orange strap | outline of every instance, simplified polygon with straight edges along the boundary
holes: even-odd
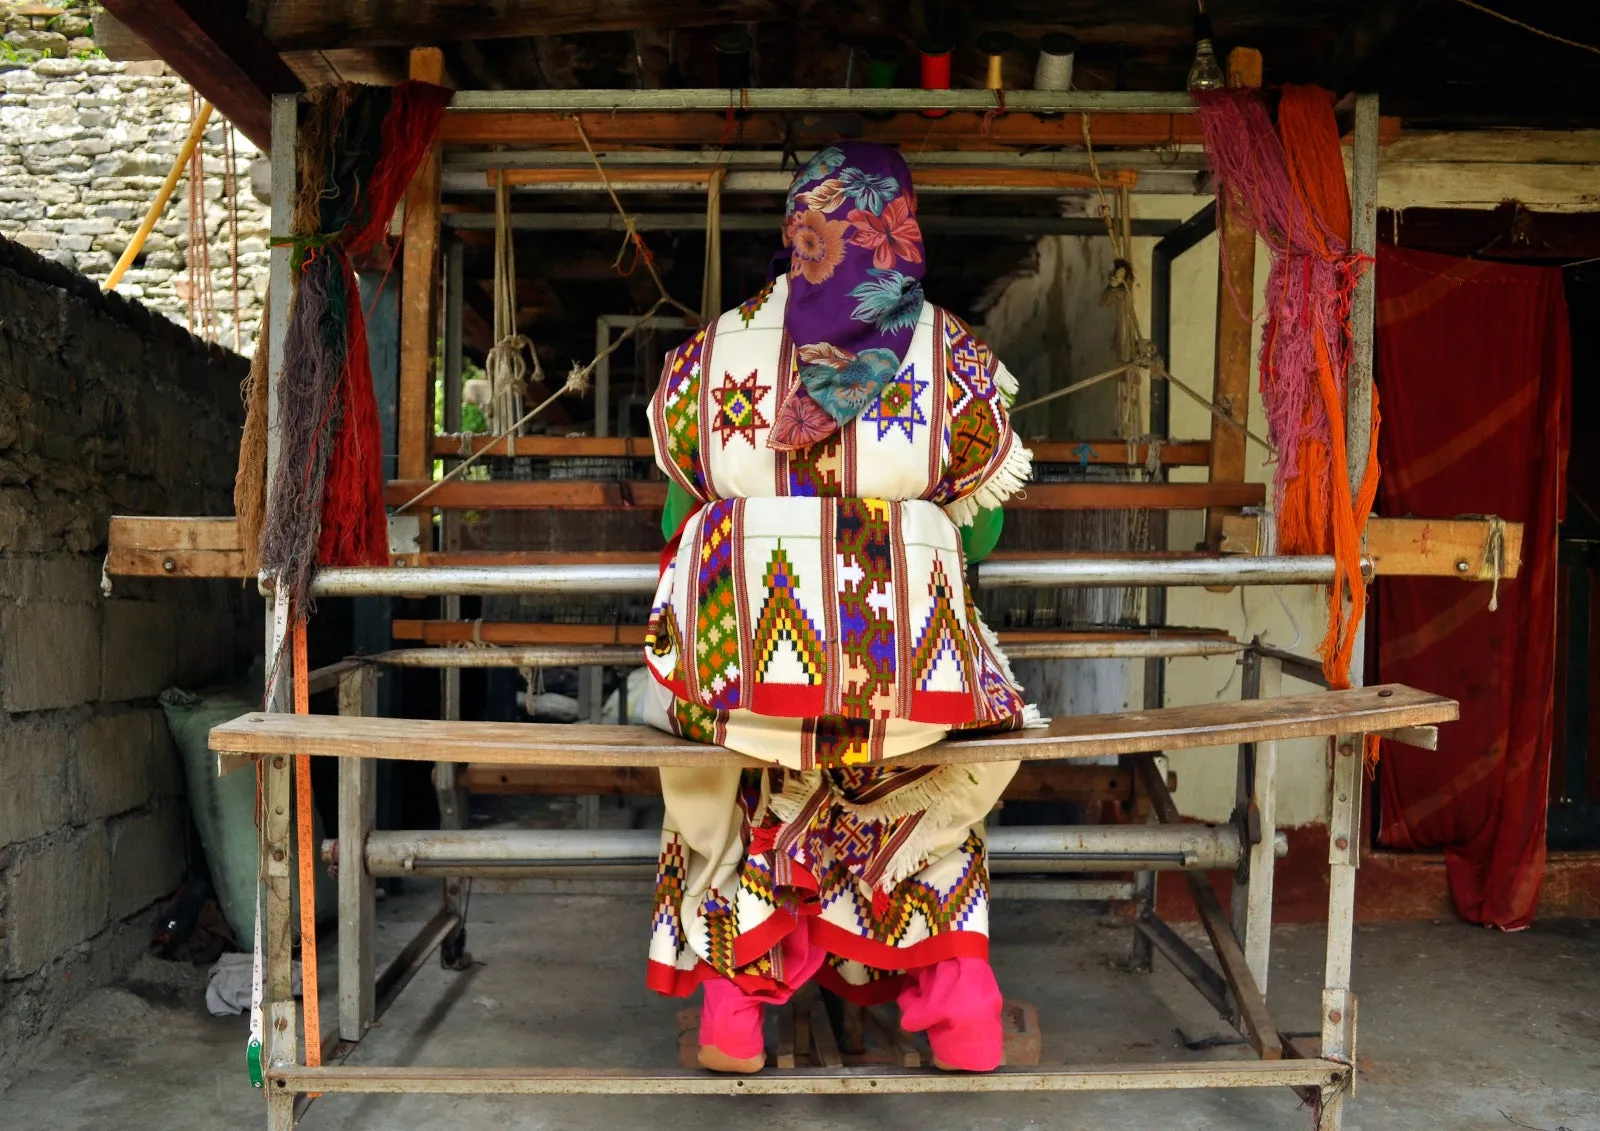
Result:
[[[295,756],[297,846],[296,851],[301,928],[302,1006],[306,1066],[321,1066],[321,1036],[318,982],[315,893],[315,846],[313,842],[313,808],[310,755],[300,754]],[[309,675],[306,619],[298,618],[292,631],[294,712],[298,715],[309,715]]]

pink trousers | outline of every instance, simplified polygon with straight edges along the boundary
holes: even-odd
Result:
[[[1001,1013],[1003,1000],[989,963],[978,958],[958,957],[907,972],[897,999],[905,1031],[926,1031],[935,1058],[949,1067],[970,1071],[988,1071],[1000,1066],[1003,1054]],[[804,928],[792,932],[782,943],[786,990],[749,994],[723,977],[704,982],[699,1044],[712,1046],[731,1057],[749,1058],[763,1051],[763,1011],[766,1004],[781,1005],[821,967],[827,953],[811,943]]]

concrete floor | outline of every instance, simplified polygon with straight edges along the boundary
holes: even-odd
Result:
[[[1356,987],[1361,997],[1361,1078],[1345,1124],[1354,1131],[1403,1128],[1600,1131],[1600,922],[1548,922],[1515,936],[1443,922],[1363,927],[1356,938]],[[643,988],[644,898],[478,894],[473,900],[469,947],[484,964],[460,975],[429,963],[351,1059],[359,1064],[664,1066],[676,1064],[674,1003]],[[1272,1129],[1310,1126],[1310,1117],[1287,1090],[1219,1092],[852,1098],[616,1098],[326,1097],[316,1102],[301,1125],[307,1131],[635,1128],[884,1129]],[[0,1094],[0,1127],[20,1131],[169,1131],[173,1128],[254,1131],[264,1126],[264,1105],[247,1084],[244,1062],[245,1018],[211,1019],[200,1001],[205,972],[149,959],[124,986],[93,992],[41,1049],[33,1069]],[[1113,968],[1129,937],[1082,906],[1014,902],[995,911],[994,959],[1003,988],[1040,1007],[1046,1062],[1180,1061],[1241,1057],[1238,1047],[1187,1052],[1174,1031],[1196,1038],[1228,1032],[1203,1002],[1158,956],[1154,975],[1133,976]],[[1270,997],[1279,1025],[1290,1032],[1315,1028],[1323,941],[1318,929],[1289,928],[1277,935]],[[382,904],[379,952],[394,953],[431,908],[431,897],[419,893]],[[324,992],[325,1023],[337,998]]]

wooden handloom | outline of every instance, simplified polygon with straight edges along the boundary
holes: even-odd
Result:
[[[1056,720],[1049,730],[948,742],[916,755],[925,763],[1025,759],[1014,796],[1113,798],[1134,818],[1147,806],[1163,829],[1182,825],[1155,755],[1171,749],[1237,746],[1237,807],[1225,831],[1235,851],[1232,915],[1225,913],[1207,876],[1179,859],[1159,866],[1183,872],[1216,955],[1215,965],[1198,954],[1153,913],[1154,864],[1103,898],[1130,898],[1135,908],[1136,964],[1158,949],[1248,1038],[1258,1062],[1013,1068],[977,1077],[906,1069],[793,1068],[737,1079],[679,1070],[344,1068],[330,1042],[328,1067],[303,1067],[290,988],[290,755],[340,757],[340,1041],[355,1043],[435,949],[459,963],[466,912],[466,876],[446,880],[443,907],[383,973],[373,970],[371,845],[376,758],[434,761],[445,837],[464,830],[465,788],[649,792],[654,767],[742,758],[639,728],[374,719],[378,664],[410,662],[392,655],[338,665],[312,687],[339,690],[339,716],[288,716],[281,686],[265,711],[216,728],[212,741],[226,769],[259,762],[263,790],[269,1131],[289,1131],[299,1096],[327,1092],[779,1094],[841,1094],[1291,1086],[1316,1105],[1319,1128],[1337,1129],[1354,1074],[1355,1007],[1349,981],[1355,866],[1359,863],[1360,753],[1366,732],[1427,746],[1433,725],[1455,718],[1455,703],[1406,688],[1384,687],[1279,698],[1282,673],[1315,678],[1315,664],[1258,646],[1229,643],[1245,663],[1244,702]],[[890,141],[912,136],[956,153],[994,149],[997,161],[956,178],[969,187],[1020,185],[1016,146],[1081,146],[1092,115],[1095,147],[1154,147],[1199,141],[1186,95],[1028,92],[976,132],[986,92],[754,91],[753,113],[740,126],[744,143],[781,144],[778,120],[760,111],[874,107],[908,112],[866,123],[867,136]],[[1333,738],[1329,927],[1319,1045],[1284,1039],[1266,1008],[1275,830],[1276,742],[1319,735]],[[607,149],[725,142],[727,92],[577,92],[468,92],[458,96],[441,136],[442,149],[519,144],[546,151],[574,149],[573,116]],[[505,442],[441,432],[432,418],[442,174],[438,158],[424,164],[407,197],[401,303],[398,478],[388,486],[389,503],[403,503],[428,481],[431,461],[508,448]],[[1262,502],[1264,488],[1244,482],[1241,433],[1221,426],[1208,441],[1163,445],[1162,466],[1207,465],[1209,483],[1054,483],[1031,489],[1022,506],[1051,509],[1085,507],[1205,508],[1211,516],[1210,552],[1141,557],[1215,561],[1218,549],[1260,553],[1256,524],[1236,511]],[[241,576],[237,531],[228,520],[116,519],[107,572],[151,576]],[[1491,566],[1486,523],[1374,520],[1367,549],[1374,571],[1478,578],[1514,575],[1516,550]],[[562,482],[457,482],[432,494],[426,508],[446,513],[497,507],[657,508],[661,482]],[[623,566],[599,554],[464,554],[447,538],[442,550],[397,547],[391,565],[365,592],[408,593],[401,576],[420,567]],[[291,295],[287,225],[296,175],[292,160],[274,162],[270,374],[275,389]],[[1360,97],[1355,118],[1356,246],[1373,248],[1379,121],[1375,97]],[[1357,297],[1349,417],[1353,467],[1368,438],[1372,296],[1370,273]],[[547,458],[648,456],[640,441],[604,436],[592,438],[518,437],[515,454]],[[1248,386],[1249,320],[1220,337],[1216,402],[1229,407]],[[1045,460],[1144,463],[1149,448],[1110,442],[1035,445]],[[274,99],[273,152],[296,152],[296,99]],[[445,619],[418,625],[423,645],[439,645],[466,626],[447,603]],[[268,654],[277,654],[285,617],[269,589]],[[413,52],[413,78],[438,79],[438,52]],[[1105,831],[1133,843],[1148,834],[1132,824]],[[1050,763],[1116,755],[1117,767]],[[932,120],[913,113],[929,107],[958,111]],[[548,634],[529,633],[528,646],[554,643]],[[1219,302],[1220,321],[1238,313]]]
[[[720,1077],[689,1069],[302,1067],[296,1053],[295,1003],[290,995],[289,758],[302,754],[340,757],[340,1031],[356,1040],[430,950],[461,923],[448,908],[427,925],[390,970],[375,976],[372,955],[373,875],[347,846],[366,846],[372,833],[373,766],[378,757],[513,767],[647,767],[718,764],[760,765],[743,756],[643,728],[373,719],[359,715],[371,698],[374,666],[356,662],[339,674],[342,717],[252,713],[213,729],[210,742],[226,769],[260,758],[265,787],[262,873],[266,876],[266,1016],[274,1039],[266,1077],[270,1131],[288,1131],[298,1095],[336,1091],[553,1094],[694,1094],[875,1093],[1291,1086],[1316,1102],[1320,1128],[1336,1128],[1353,1072],[1356,1003],[1349,986],[1363,733],[1428,744],[1432,727],[1458,716],[1455,702],[1404,687],[1388,686],[1056,720],[1046,729],[947,741],[915,755],[921,764],[1123,756],[1148,790],[1163,826],[1182,823],[1150,751],[1239,745],[1239,855],[1230,917],[1203,871],[1184,871],[1217,959],[1213,965],[1190,948],[1149,908],[1134,925],[1243,1033],[1260,1058],[1259,1062],[1006,1068],[984,1076],[947,1075],[903,1068],[782,1068],[751,1077]],[[1335,738],[1328,939],[1320,1045],[1316,1048],[1283,1037],[1266,1006],[1275,833],[1276,741],[1325,735]],[[1248,689],[1272,696],[1284,661],[1274,654],[1257,652]],[[812,1041],[824,1041],[820,1024],[812,1021]]]

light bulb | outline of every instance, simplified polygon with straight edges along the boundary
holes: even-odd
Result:
[[[1226,85],[1226,77],[1216,55],[1212,40],[1212,30],[1210,18],[1204,9],[1204,1],[1199,2],[1194,24],[1194,35],[1196,46],[1195,58],[1187,76],[1187,88],[1192,91],[1220,89]]]
[[[1212,41],[1208,38],[1202,38],[1197,42],[1195,58],[1187,76],[1187,88],[1192,91],[1220,89],[1226,85],[1225,75],[1215,53]]]

